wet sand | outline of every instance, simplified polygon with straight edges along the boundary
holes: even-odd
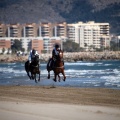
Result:
[[[0,86],[0,120],[11,120],[9,119],[15,120],[19,120],[23,119],[30,120],[97,120],[119,120],[120,118],[120,90],[107,89],[99,88],[77,88],[65,87],[45,86]]]

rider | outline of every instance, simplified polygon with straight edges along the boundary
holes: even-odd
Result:
[[[56,44],[52,52],[52,58],[55,62],[56,58],[56,57],[59,53],[60,48],[58,44]]]
[[[56,60],[56,57],[59,53],[60,48],[58,44],[56,44],[52,52],[52,59],[48,62],[51,62],[49,64],[51,67],[52,69],[54,66],[54,64]]]
[[[36,55],[40,56],[39,55],[38,53],[34,48],[30,51],[28,59],[29,62],[29,66],[30,64],[33,60]],[[39,64],[38,63],[38,65],[39,65]]]

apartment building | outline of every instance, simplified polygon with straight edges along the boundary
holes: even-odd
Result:
[[[38,36],[37,33],[37,28],[38,28],[36,24],[37,23],[29,23],[27,24],[23,24],[22,27],[22,37],[37,37]]]
[[[61,23],[58,23],[54,24],[54,27],[53,32],[54,30],[53,36],[56,37],[61,37],[62,38],[67,37],[67,23],[65,22]]]
[[[6,37],[7,30],[7,26],[4,24],[0,24],[0,38]]]
[[[52,24],[50,23],[40,23],[38,26],[38,36],[41,37],[52,37]]]
[[[22,27],[19,23],[17,24],[9,24],[5,26],[7,26],[6,35],[5,36],[9,38],[10,37],[22,37]]]
[[[72,40],[77,43],[79,44],[79,46],[88,50],[90,48],[101,48],[101,46],[107,47],[110,46],[109,30],[109,23],[96,23],[93,21],[91,21],[86,23],[80,22],[73,24],[68,24],[67,27],[68,32],[67,30],[68,39]]]
[[[3,48],[6,53],[8,52],[8,51],[11,47],[11,43],[10,39],[9,39],[4,38],[0,39],[0,53],[2,53]]]
[[[21,39],[23,47],[24,47],[26,51],[30,49],[30,46],[32,46],[32,42],[29,42],[34,40],[34,38],[43,40],[43,48],[45,51],[49,51],[47,49],[51,48],[50,47],[46,45],[50,45],[51,38],[53,38],[54,37],[57,41],[57,38],[60,38],[62,42],[61,43],[66,39],[71,40],[74,42],[78,43],[81,48],[86,48],[84,49],[88,50],[91,48],[95,48],[108,47],[110,46],[109,29],[109,23],[96,23],[93,21],[92,21],[85,23],[81,22],[69,24],[65,23],[67,22],[59,23],[43,23],[35,24],[37,23],[17,24],[10,24],[4,25],[6,24],[0,24],[0,38],[7,37],[5,38],[14,39]]]
[[[68,39],[75,42],[75,24],[67,24],[67,35]]]
[[[33,48],[38,51],[39,55],[43,50],[44,46],[43,45],[43,40],[39,39],[34,39],[30,42],[32,42],[31,46],[32,48],[33,50]]]
[[[49,53],[51,53],[53,49],[55,44],[59,44],[62,49],[62,39],[59,37],[44,37],[43,40],[44,52]]]
[[[67,37],[67,23],[65,22],[61,23],[42,23],[38,24],[38,37]]]

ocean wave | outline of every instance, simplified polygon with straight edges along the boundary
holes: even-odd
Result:
[[[103,70],[79,70],[71,69],[67,69],[69,70],[65,70],[65,73],[73,74],[77,73],[82,74],[102,74],[106,72]]]
[[[48,72],[45,68],[44,70],[41,70],[41,75],[45,75],[49,73]],[[50,71],[50,74],[54,74],[53,71]]]
[[[120,70],[117,69],[113,69],[113,72],[116,74],[120,74]]]
[[[16,63],[7,63],[7,65],[14,65],[18,63]]]
[[[120,76],[102,76],[101,79],[104,79],[107,85],[108,84],[119,84],[120,86]]]
[[[0,72],[13,72],[13,68],[12,68],[8,67],[10,68],[7,67],[3,68],[5,67],[1,68],[0,67]]]
[[[83,66],[81,65],[88,66],[101,65],[104,63],[95,63],[85,62],[87,63],[83,62],[79,62],[71,63],[67,62],[66,61],[65,66],[69,65],[67,66],[72,65],[70,66],[74,65],[78,65],[76,66],[80,65]]]
[[[16,70],[12,68],[8,67],[10,68],[4,67],[6,68],[0,68],[0,72],[5,73],[14,73],[21,74],[25,73],[25,70]]]
[[[106,64],[103,66],[111,66],[113,64]]]

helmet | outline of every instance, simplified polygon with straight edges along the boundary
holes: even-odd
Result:
[[[56,49],[60,47],[59,46],[57,43],[55,46]]]
[[[36,51],[34,48],[32,51],[33,56],[34,54],[35,56]]]

